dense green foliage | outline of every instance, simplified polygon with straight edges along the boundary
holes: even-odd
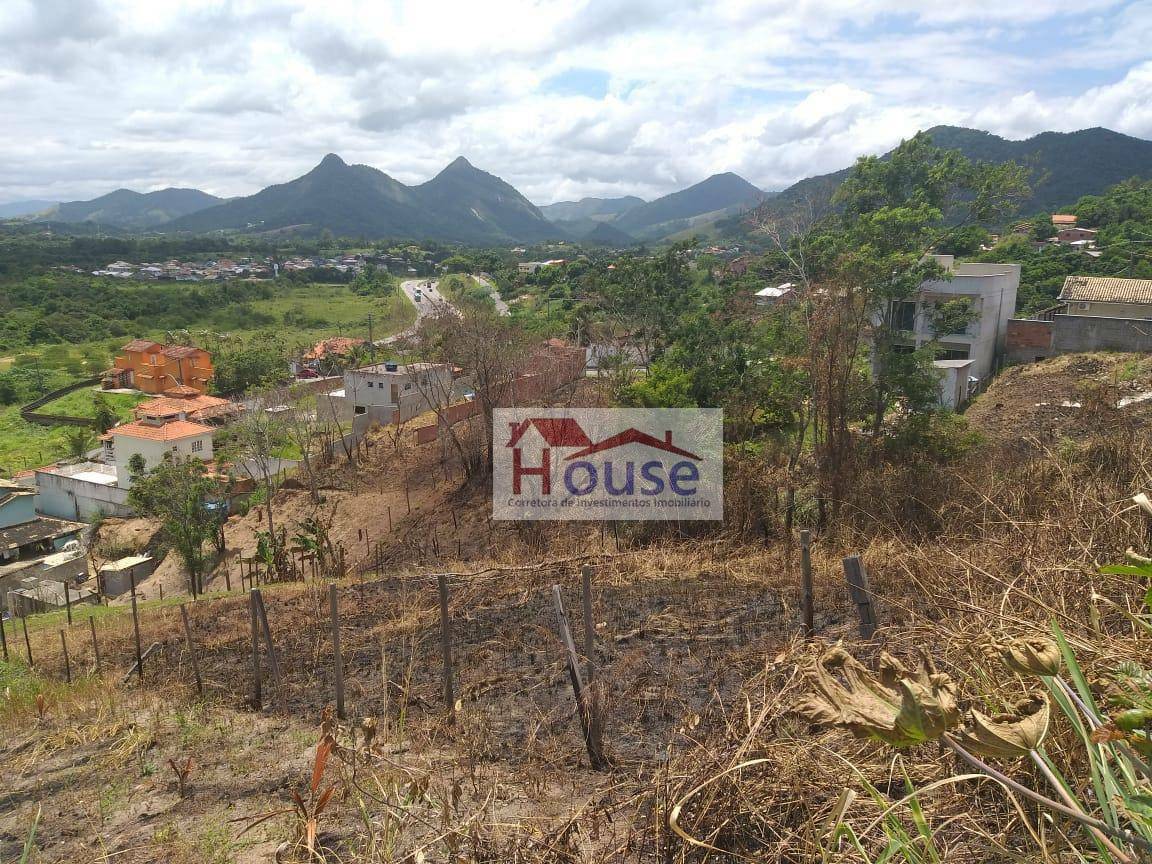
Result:
[[[1022,271],[1017,310],[1025,313],[1038,311],[1054,304],[1066,277],[1072,275],[1120,276],[1134,278],[1152,278],[1152,180],[1131,179],[1096,195],[1086,196],[1061,210],[1077,215],[1079,227],[1098,229],[1096,241],[1099,257],[1084,254],[1071,247],[1052,244],[1036,249],[1033,240],[1054,234],[1048,214],[1037,214],[1028,222],[1033,228],[1031,234],[1011,234],[990,250],[976,256],[978,260],[1022,263]]]
[[[28,345],[59,343],[82,343],[115,338],[132,338],[140,332],[183,328],[209,317],[223,325],[259,326],[279,323],[251,308],[251,301],[273,297],[273,287],[266,282],[234,281],[211,283],[142,283],[55,271],[6,283],[0,297],[0,351]]]

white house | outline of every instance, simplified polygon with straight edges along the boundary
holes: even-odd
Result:
[[[141,456],[146,470],[153,469],[161,463],[167,454],[186,459],[193,458],[209,461],[213,458],[213,431],[212,427],[184,420],[144,419],[115,427],[104,436],[105,461],[116,466],[117,486],[127,489],[131,487],[130,463],[135,455]]]
[[[938,361],[969,360],[968,375],[982,381],[994,372],[1003,353],[1009,320],[1014,314],[1022,265],[1010,263],[956,263],[951,255],[935,255],[935,259],[948,274],[948,278],[924,282],[915,298],[905,301],[893,301],[891,311],[892,321],[901,334],[899,341],[913,349],[939,338]],[[960,299],[969,301],[972,320],[962,332],[938,335],[932,330],[933,307]]]

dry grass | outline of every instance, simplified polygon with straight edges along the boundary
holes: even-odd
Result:
[[[291,818],[269,820],[241,839],[235,819],[291,806],[291,795],[337,784],[338,791],[317,819],[316,849],[328,861],[861,861],[874,859],[890,840],[891,818],[916,837],[917,810],[902,799],[911,783],[935,849],[917,845],[919,859],[953,862],[1066,861],[1072,849],[1090,850],[1086,835],[1066,820],[1050,820],[928,745],[901,752],[806,725],[791,709],[806,687],[800,671],[822,644],[856,633],[840,567],[840,555],[859,550],[872,578],[882,629],[875,642],[852,647],[866,661],[883,649],[908,660],[925,650],[959,683],[966,704],[996,711],[1023,686],[990,669],[978,649],[988,637],[1045,633],[1056,620],[1094,681],[1123,661],[1152,666],[1152,648],[1119,610],[1093,600],[1094,593],[1134,611],[1144,586],[1097,570],[1144,544],[1145,521],[1128,499],[1152,483],[1147,435],[1100,411],[1077,444],[1036,440],[1027,449],[986,447],[953,466],[918,461],[863,475],[838,532],[819,535],[814,551],[818,640],[800,639],[795,551],[783,543],[747,543],[751,519],[719,535],[680,539],[626,527],[620,536],[579,525],[531,526],[490,536],[476,509],[482,495],[464,490],[426,502],[401,535],[411,538],[450,508],[476,521],[469,542],[491,543],[483,560],[420,562],[411,545],[397,544],[382,573],[347,579],[340,588],[349,721],[327,727],[336,742],[320,787],[311,781],[320,712],[334,700],[326,585],[269,586],[264,595],[283,678],[283,711],[267,678],[263,714],[250,709],[249,617],[245,597],[231,596],[189,605],[208,697],[196,702],[177,609],[146,605],[142,641],[162,643],[146,667],[145,688],[52,690],[43,730],[27,695],[2,708],[5,727],[27,727],[26,742],[3,748],[17,778],[18,815],[0,828],[20,828],[36,796],[34,776],[54,777],[54,759],[81,752],[111,776],[140,786],[192,821],[143,843],[138,821],[112,819],[95,829],[117,861],[264,859],[297,833]],[[552,583],[563,584],[579,633],[578,566],[595,566],[595,621],[611,771],[588,769],[548,598]],[[436,572],[450,572],[460,712],[450,726],[441,699]],[[133,657],[130,620],[123,614],[100,621],[105,661],[121,675]],[[33,632],[40,684],[61,674],[55,629]],[[39,828],[56,861],[90,848],[48,817]],[[1047,746],[1070,778],[1085,776],[1068,729],[1057,728]],[[182,797],[170,772],[144,776],[141,765],[195,763]],[[867,854],[828,836],[831,824],[851,826]],[[86,641],[76,640],[73,668],[89,663]],[[1032,769],[1013,764],[1012,776],[1032,784]]]

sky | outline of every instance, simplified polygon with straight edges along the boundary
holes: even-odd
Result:
[[[406,183],[424,182],[458,155],[509,181],[538,205],[590,195],[656,197],[729,170],[768,190],[849,165],[859,155],[884,152],[915,131],[944,123],[983,129],[1011,138],[1100,126],[1152,140],[1152,3],[1147,0],[695,0],[488,0],[451,3],[421,0],[0,0],[0,201],[87,199],[120,187],[144,191],[186,185],[224,196],[241,195],[300,176],[329,152],[378,168]]]

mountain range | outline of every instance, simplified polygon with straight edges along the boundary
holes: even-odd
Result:
[[[583,199],[537,207],[510,184],[459,157],[430,180],[411,187],[368,165],[350,165],[331,153],[307,174],[249,195],[225,200],[194,189],[165,189],[145,194],[122,189],[92,200],[61,203],[31,201],[0,205],[0,218],[33,218],[58,224],[127,231],[177,233],[293,231],[376,238],[421,239],[477,245],[495,245],[563,240],[618,247],[699,233],[711,236],[742,233],[741,216],[755,207],[766,218],[782,217],[802,211],[820,215],[831,210],[833,195],[852,168],[807,178],[772,196],[733,173],[716,174],[692,186],[649,202],[633,196]],[[1033,193],[1023,212],[1052,211],[1136,175],[1152,176],[1152,143],[1098,127],[1071,133],[1046,132],[1022,141],[1008,140],[983,131],[941,125],[928,131],[938,146],[959,150],[973,160],[996,162],[1015,160],[1031,169]]]
[[[984,131],[952,126],[938,126],[927,131],[936,146],[958,150],[971,160],[996,163],[1014,161],[1030,170],[1032,194],[1021,206],[1021,213],[1048,212],[1074,204],[1081,196],[1095,194],[1134,176],[1152,177],[1152,142],[1098,127],[1069,133],[1045,132],[1024,140],[1009,140]],[[768,218],[785,218],[800,213],[819,216],[831,210],[833,193],[852,171],[850,167],[832,173],[806,178],[785,189],[765,202],[759,213]]]

